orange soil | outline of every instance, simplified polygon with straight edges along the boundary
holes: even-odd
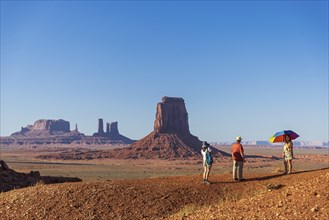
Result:
[[[210,176],[211,185],[202,184],[201,175],[145,179],[101,181],[47,185],[40,184],[36,186],[0,193],[0,213],[1,219],[99,219],[237,219],[278,219],[282,218],[301,219],[329,219],[329,194],[328,190],[329,174],[329,168],[320,170],[300,172],[289,175],[273,174],[264,175],[254,174],[246,175],[247,181],[238,183],[232,182],[230,174]],[[281,184],[281,189],[268,189],[268,184],[276,185]]]

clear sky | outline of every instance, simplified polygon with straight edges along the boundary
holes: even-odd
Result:
[[[157,102],[164,96],[183,97],[189,116],[190,131],[202,140],[213,141],[233,141],[238,134],[246,140],[266,140],[277,131],[290,128],[300,134],[299,140],[317,140],[328,141],[328,1],[139,1],[1,1],[1,117],[0,136],[6,136],[39,119],[62,119],[70,121],[72,130],[77,122],[80,131],[88,135],[96,131],[98,118],[103,118],[105,122],[119,121],[119,133],[133,139],[140,139],[153,130]]]

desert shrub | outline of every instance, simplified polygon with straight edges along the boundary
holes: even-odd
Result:
[[[274,190],[282,188],[284,185],[283,185],[279,183],[270,183],[266,185],[266,189],[269,190]]]
[[[275,169],[274,172],[275,173],[280,173],[284,171],[279,167]]]
[[[188,204],[190,205],[187,205],[182,208],[181,209],[179,213],[180,213],[180,217],[181,215],[183,218],[188,216],[197,210],[197,206],[193,204]]]
[[[45,185],[45,184],[44,180],[40,180],[36,182],[35,185],[36,186],[40,186]]]

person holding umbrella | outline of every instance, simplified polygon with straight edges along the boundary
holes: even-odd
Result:
[[[292,168],[293,150],[293,144],[292,140],[294,140],[300,136],[292,130],[284,130],[282,131],[276,132],[269,140],[270,143],[283,142],[284,142],[284,147],[282,155],[283,159],[284,157],[285,174],[289,174],[292,172]]]
[[[292,168],[293,150],[293,143],[289,135],[285,135],[284,143],[284,147],[283,151],[282,156],[284,159],[285,174],[290,174],[292,172]]]

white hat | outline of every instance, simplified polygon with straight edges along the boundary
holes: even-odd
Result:
[[[208,143],[205,141],[203,141],[202,148],[207,148],[208,147]]]
[[[236,141],[241,141],[242,140],[241,136],[237,136],[236,139]]]

